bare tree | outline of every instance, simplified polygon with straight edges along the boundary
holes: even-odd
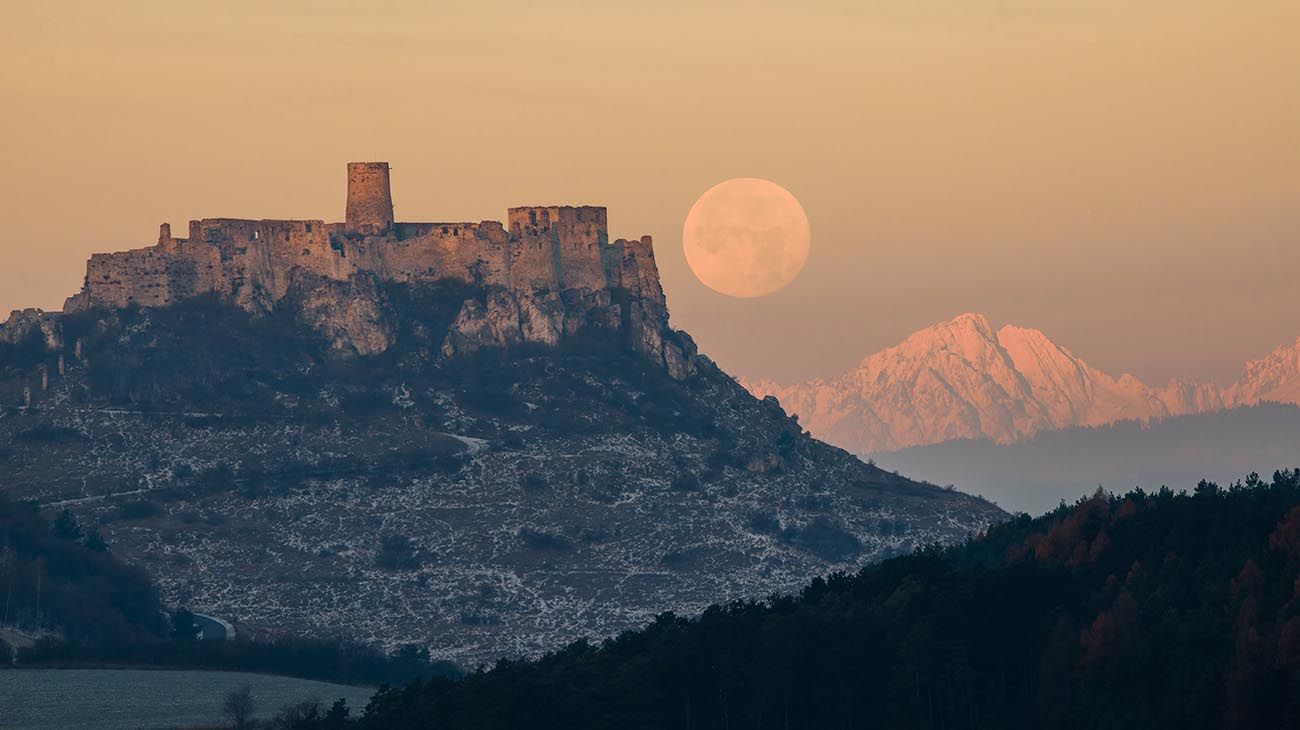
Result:
[[[224,715],[230,720],[236,730],[245,730],[250,727],[250,723],[254,710],[254,702],[250,686],[245,686],[239,689],[227,693],[223,701],[222,707]]]
[[[274,730],[288,730],[315,723],[321,719],[320,710],[320,702],[316,700],[306,700],[297,704],[284,707],[271,722],[270,727]]]
[[[6,589],[3,616],[0,620],[0,625],[8,625],[10,606],[12,597],[16,560],[11,549],[6,545],[0,547],[0,574],[5,575]]]

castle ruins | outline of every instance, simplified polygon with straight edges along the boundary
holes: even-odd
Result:
[[[676,376],[685,374],[691,355],[661,337],[667,330],[667,311],[649,236],[609,242],[605,207],[533,206],[509,208],[506,222],[403,222],[395,220],[388,162],[348,162],[345,221],[209,218],[189,221],[187,237],[175,237],[169,224],[162,223],[156,245],[122,252],[91,255],[82,290],[65,302],[65,313],[97,308],[159,307],[209,293],[254,313],[271,311],[299,281],[309,280],[317,289],[333,285],[339,292],[316,324],[338,346],[370,355],[392,344],[387,333],[357,322],[380,317],[364,307],[365,279],[413,284],[453,279],[487,291],[484,299],[466,301],[443,347],[444,356],[485,346],[506,346],[518,342],[556,343],[562,337],[595,323],[623,330],[635,348],[659,358]]]
[[[128,251],[93,255],[89,261],[83,290],[67,300],[65,312],[95,307],[162,306],[207,292],[219,293],[250,309],[266,309],[285,294],[290,271],[298,269],[339,281],[359,272],[372,272],[389,281],[412,282],[453,279],[480,286],[498,286],[515,291],[597,290],[659,285],[650,237],[609,242],[605,207],[533,206],[509,208],[505,227],[499,222],[399,222],[394,219],[388,162],[354,162],[347,165],[347,208],[344,222],[329,223],[319,220],[261,220],[210,218],[190,221],[187,237],[174,237],[169,224],[162,224],[157,245]]]

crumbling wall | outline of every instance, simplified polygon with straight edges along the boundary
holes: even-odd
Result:
[[[133,305],[146,306],[162,306],[216,289],[221,278],[220,253],[211,247],[169,243],[153,247],[109,254],[93,254],[88,263],[82,296],[71,298],[65,309],[75,310],[93,306],[125,307]]]
[[[265,311],[287,293],[296,270],[342,281],[360,272],[371,272],[386,280],[414,282],[454,279],[481,286],[501,286],[522,295],[543,292],[598,292],[620,287],[653,300],[662,300],[650,239],[607,243],[604,208],[551,206],[510,209],[510,231],[497,222],[398,223],[385,235],[366,235],[320,221],[288,220],[204,219],[189,221],[189,239],[172,238],[165,223],[156,246],[90,257],[83,294],[68,300],[72,310],[93,306],[162,306],[202,293],[215,292],[250,310]]]
[[[508,209],[508,227],[520,250],[513,256],[520,270],[511,274],[514,285],[517,289],[542,288],[599,290],[608,287],[601,251],[608,245],[607,212],[603,206],[527,206]]]
[[[221,244],[223,267],[228,281],[243,283],[228,293],[256,308],[267,309],[288,292],[294,270],[301,270],[329,279],[346,279],[354,273],[354,265],[332,249],[324,221],[280,220],[263,220],[256,223],[251,240],[234,240]]]
[[[395,235],[387,237],[365,237],[358,240],[345,239],[342,252],[359,269],[376,272],[386,279],[405,282],[432,281],[442,279],[453,279],[486,286],[505,285],[507,280],[509,242],[507,233],[499,222],[485,221],[479,223],[398,223],[395,227]]]

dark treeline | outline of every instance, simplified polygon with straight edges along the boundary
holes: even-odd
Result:
[[[84,530],[68,512],[62,512],[52,524],[43,518],[33,504],[12,502],[0,491],[0,624],[37,634],[56,628],[69,645],[79,646],[128,644],[167,637],[167,624],[155,586],[145,572],[115,561],[99,533]]]
[[[19,652],[23,666],[112,666],[245,671],[282,675],[348,684],[370,685],[407,683],[416,678],[455,677],[461,675],[456,665],[446,662],[431,662],[425,648],[406,647],[393,654],[387,654],[367,645],[341,640],[288,637],[270,641],[222,640],[204,641],[175,636],[170,640],[138,643],[133,645],[75,646],[60,641],[40,641],[35,647]]]
[[[426,650],[410,646],[390,656],[372,647],[341,640],[289,638],[261,641],[200,641],[188,611],[167,612],[160,601],[157,588],[145,572],[118,562],[97,531],[84,529],[67,510],[50,522],[31,503],[10,501],[0,490],[0,626],[37,638],[35,645],[21,649],[14,658],[8,645],[0,640],[0,667],[8,667],[16,657],[18,666],[139,666],[254,671],[357,684],[405,683],[414,678],[457,676],[457,668],[448,663],[430,661]]]
[[[1205,728],[1296,727],[1300,716],[1300,472],[1284,472],[1267,484],[1254,476],[1225,490],[1204,482],[1190,494],[1133,492],[1119,497],[1100,495],[1038,518],[1018,517],[959,547],[931,549],[868,567],[857,575],[814,580],[800,595],[712,608],[696,619],[662,615],[650,626],[598,645],[579,643],[534,662],[505,662],[459,681],[436,679],[380,691],[356,723],[363,728],[959,728]]]

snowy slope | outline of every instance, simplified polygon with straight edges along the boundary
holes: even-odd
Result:
[[[914,333],[898,345],[866,357],[855,369],[830,380],[817,379],[785,387],[765,380],[745,383],[756,395],[773,395],[816,436],[859,453],[886,451],[956,439],[983,438],[1010,444],[1042,431],[1136,419],[1143,421],[1224,408],[1224,398],[1214,386],[1176,381],[1162,388],[1151,387],[1129,374],[1115,377],[1095,369],[1036,329],[1008,325],[995,332],[983,315],[968,313]],[[1284,383],[1266,392],[1290,387],[1300,392],[1297,362],[1300,351],[1293,351],[1289,372],[1283,364],[1267,369],[1271,378],[1260,381]]]

